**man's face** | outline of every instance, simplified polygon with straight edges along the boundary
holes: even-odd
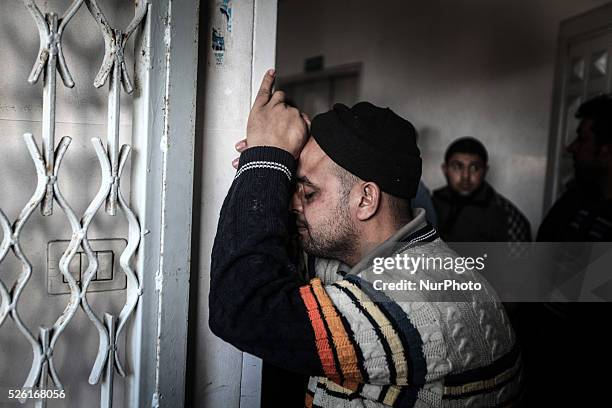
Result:
[[[297,224],[300,241],[303,248],[307,253],[318,257],[343,260],[354,251],[358,235],[356,231],[355,224],[350,215],[350,196],[344,196],[341,182],[334,171],[335,164],[323,151],[312,137],[311,137],[300,154],[297,173],[298,178],[297,187],[292,200],[292,210],[297,218]]]
[[[442,169],[448,184],[451,189],[462,196],[469,196],[480,188],[484,180],[487,170],[487,166],[479,156],[475,154],[465,153],[455,153],[449,158],[448,162],[442,165]]]
[[[582,181],[592,181],[591,179],[596,178],[601,171],[602,164],[599,157],[600,149],[597,147],[596,138],[592,131],[593,120],[585,118],[580,123],[577,129],[577,137],[566,149],[572,156],[574,163],[576,178]]]

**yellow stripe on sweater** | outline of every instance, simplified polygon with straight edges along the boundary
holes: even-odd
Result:
[[[393,405],[399,396],[400,394],[400,388],[396,386],[391,386],[387,391],[386,395],[385,395],[383,403],[386,405],[393,406]]]
[[[408,385],[408,367],[402,343],[397,333],[389,321],[377,305],[371,301],[369,297],[354,284],[346,280],[342,280],[336,283],[348,290],[359,300],[361,305],[370,315],[379,327],[380,330],[391,349],[392,359],[396,372],[396,384],[401,385]]]

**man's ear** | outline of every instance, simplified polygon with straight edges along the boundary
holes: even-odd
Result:
[[[446,162],[443,162],[441,165],[441,169],[444,175],[444,176],[448,176],[448,168]]]
[[[363,182],[359,188],[359,194],[360,196],[356,214],[357,219],[361,221],[365,221],[373,217],[377,212],[380,206],[381,198],[381,191],[378,185],[373,182]]]

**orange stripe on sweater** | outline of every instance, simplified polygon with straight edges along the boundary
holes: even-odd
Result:
[[[315,298],[311,290],[311,285],[307,285],[300,288],[300,294],[307,310],[309,318],[315,334],[315,340],[318,353],[325,375],[329,378],[337,382],[341,380],[335,363],[333,354],[327,333]]]
[[[313,396],[307,393],[305,399],[305,407],[308,408],[312,408],[313,404]]]
[[[358,361],[356,351],[352,342],[338,314],[337,310],[328,294],[323,287],[320,279],[312,279],[311,284],[315,296],[318,301],[331,334],[345,382],[339,385],[352,390],[356,390],[359,383],[364,382],[358,366]]]

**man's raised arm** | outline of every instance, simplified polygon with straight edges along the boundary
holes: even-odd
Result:
[[[322,374],[314,336],[306,308],[300,297],[299,288],[306,284],[299,275],[287,249],[289,238],[288,212],[297,159],[307,137],[307,128],[298,110],[284,105],[282,92],[271,93],[274,75],[269,71],[265,76],[249,117],[247,129],[247,143],[249,148],[242,153],[235,179],[223,204],[212,253],[209,325],[215,334],[237,347],[260,357],[273,364],[310,375]]]

